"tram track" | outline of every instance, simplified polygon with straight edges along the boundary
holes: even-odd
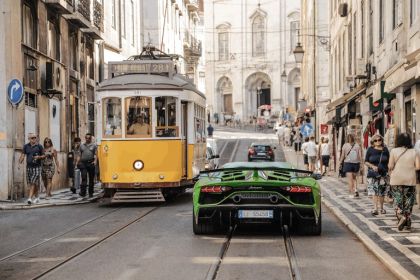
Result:
[[[157,209],[158,209],[158,207],[154,207],[132,220],[122,226],[119,227],[115,230],[100,239],[82,250],[81,250],[60,262],[46,270],[40,273],[34,277],[32,277],[33,280],[40,279],[50,273],[62,266],[81,255],[90,250],[98,246],[110,238],[115,236],[119,234],[121,232],[150,214]]]
[[[287,225],[282,226],[282,241],[284,242],[284,246],[290,273],[290,280],[302,280],[300,270],[298,265],[297,258],[294,248],[291,236]],[[216,280],[220,269],[223,265],[223,261],[228,252],[232,239],[237,228],[236,224],[233,226],[231,226],[225,238],[222,246],[215,262],[211,266],[204,280]]]

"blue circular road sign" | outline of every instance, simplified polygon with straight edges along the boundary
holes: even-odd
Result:
[[[308,137],[312,135],[314,131],[314,129],[311,123],[306,123],[301,126],[301,133],[304,137]]]
[[[8,96],[8,98],[11,104],[15,105],[19,104],[22,100],[24,95],[24,90],[23,85],[21,81],[17,79],[13,79],[9,84],[7,92]]]

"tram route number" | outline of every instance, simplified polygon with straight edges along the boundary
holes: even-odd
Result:
[[[171,71],[171,67],[173,66],[172,62],[170,63],[120,63],[110,64],[111,70],[112,73],[116,74],[117,73],[119,74],[126,73],[168,73]]]

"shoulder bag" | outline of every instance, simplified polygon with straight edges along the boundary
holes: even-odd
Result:
[[[345,177],[346,175],[343,169],[343,164],[344,160],[342,161],[341,162],[339,168],[339,177]],[[352,151],[355,144],[356,143],[354,143],[349,151],[344,158],[345,159],[350,153]]]
[[[381,177],[380,173],[369,167],[368,170],[367,174],[367,178],[377,178]],[[380,158],[378,166],[379,168],[379,164],[381,164],[382,157],[384,150],[382,150],[380,157]]]

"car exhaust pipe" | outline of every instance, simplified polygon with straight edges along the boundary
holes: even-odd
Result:
[[[232,197],[233,202],[237,204],[238,202],[239,204],[242,198],[240,197],[242,196],[237,195],[236,195]]]
[[[279,197],[276,195],[271,195],[269,199],[272,204],[277,204],[279,201]]]

